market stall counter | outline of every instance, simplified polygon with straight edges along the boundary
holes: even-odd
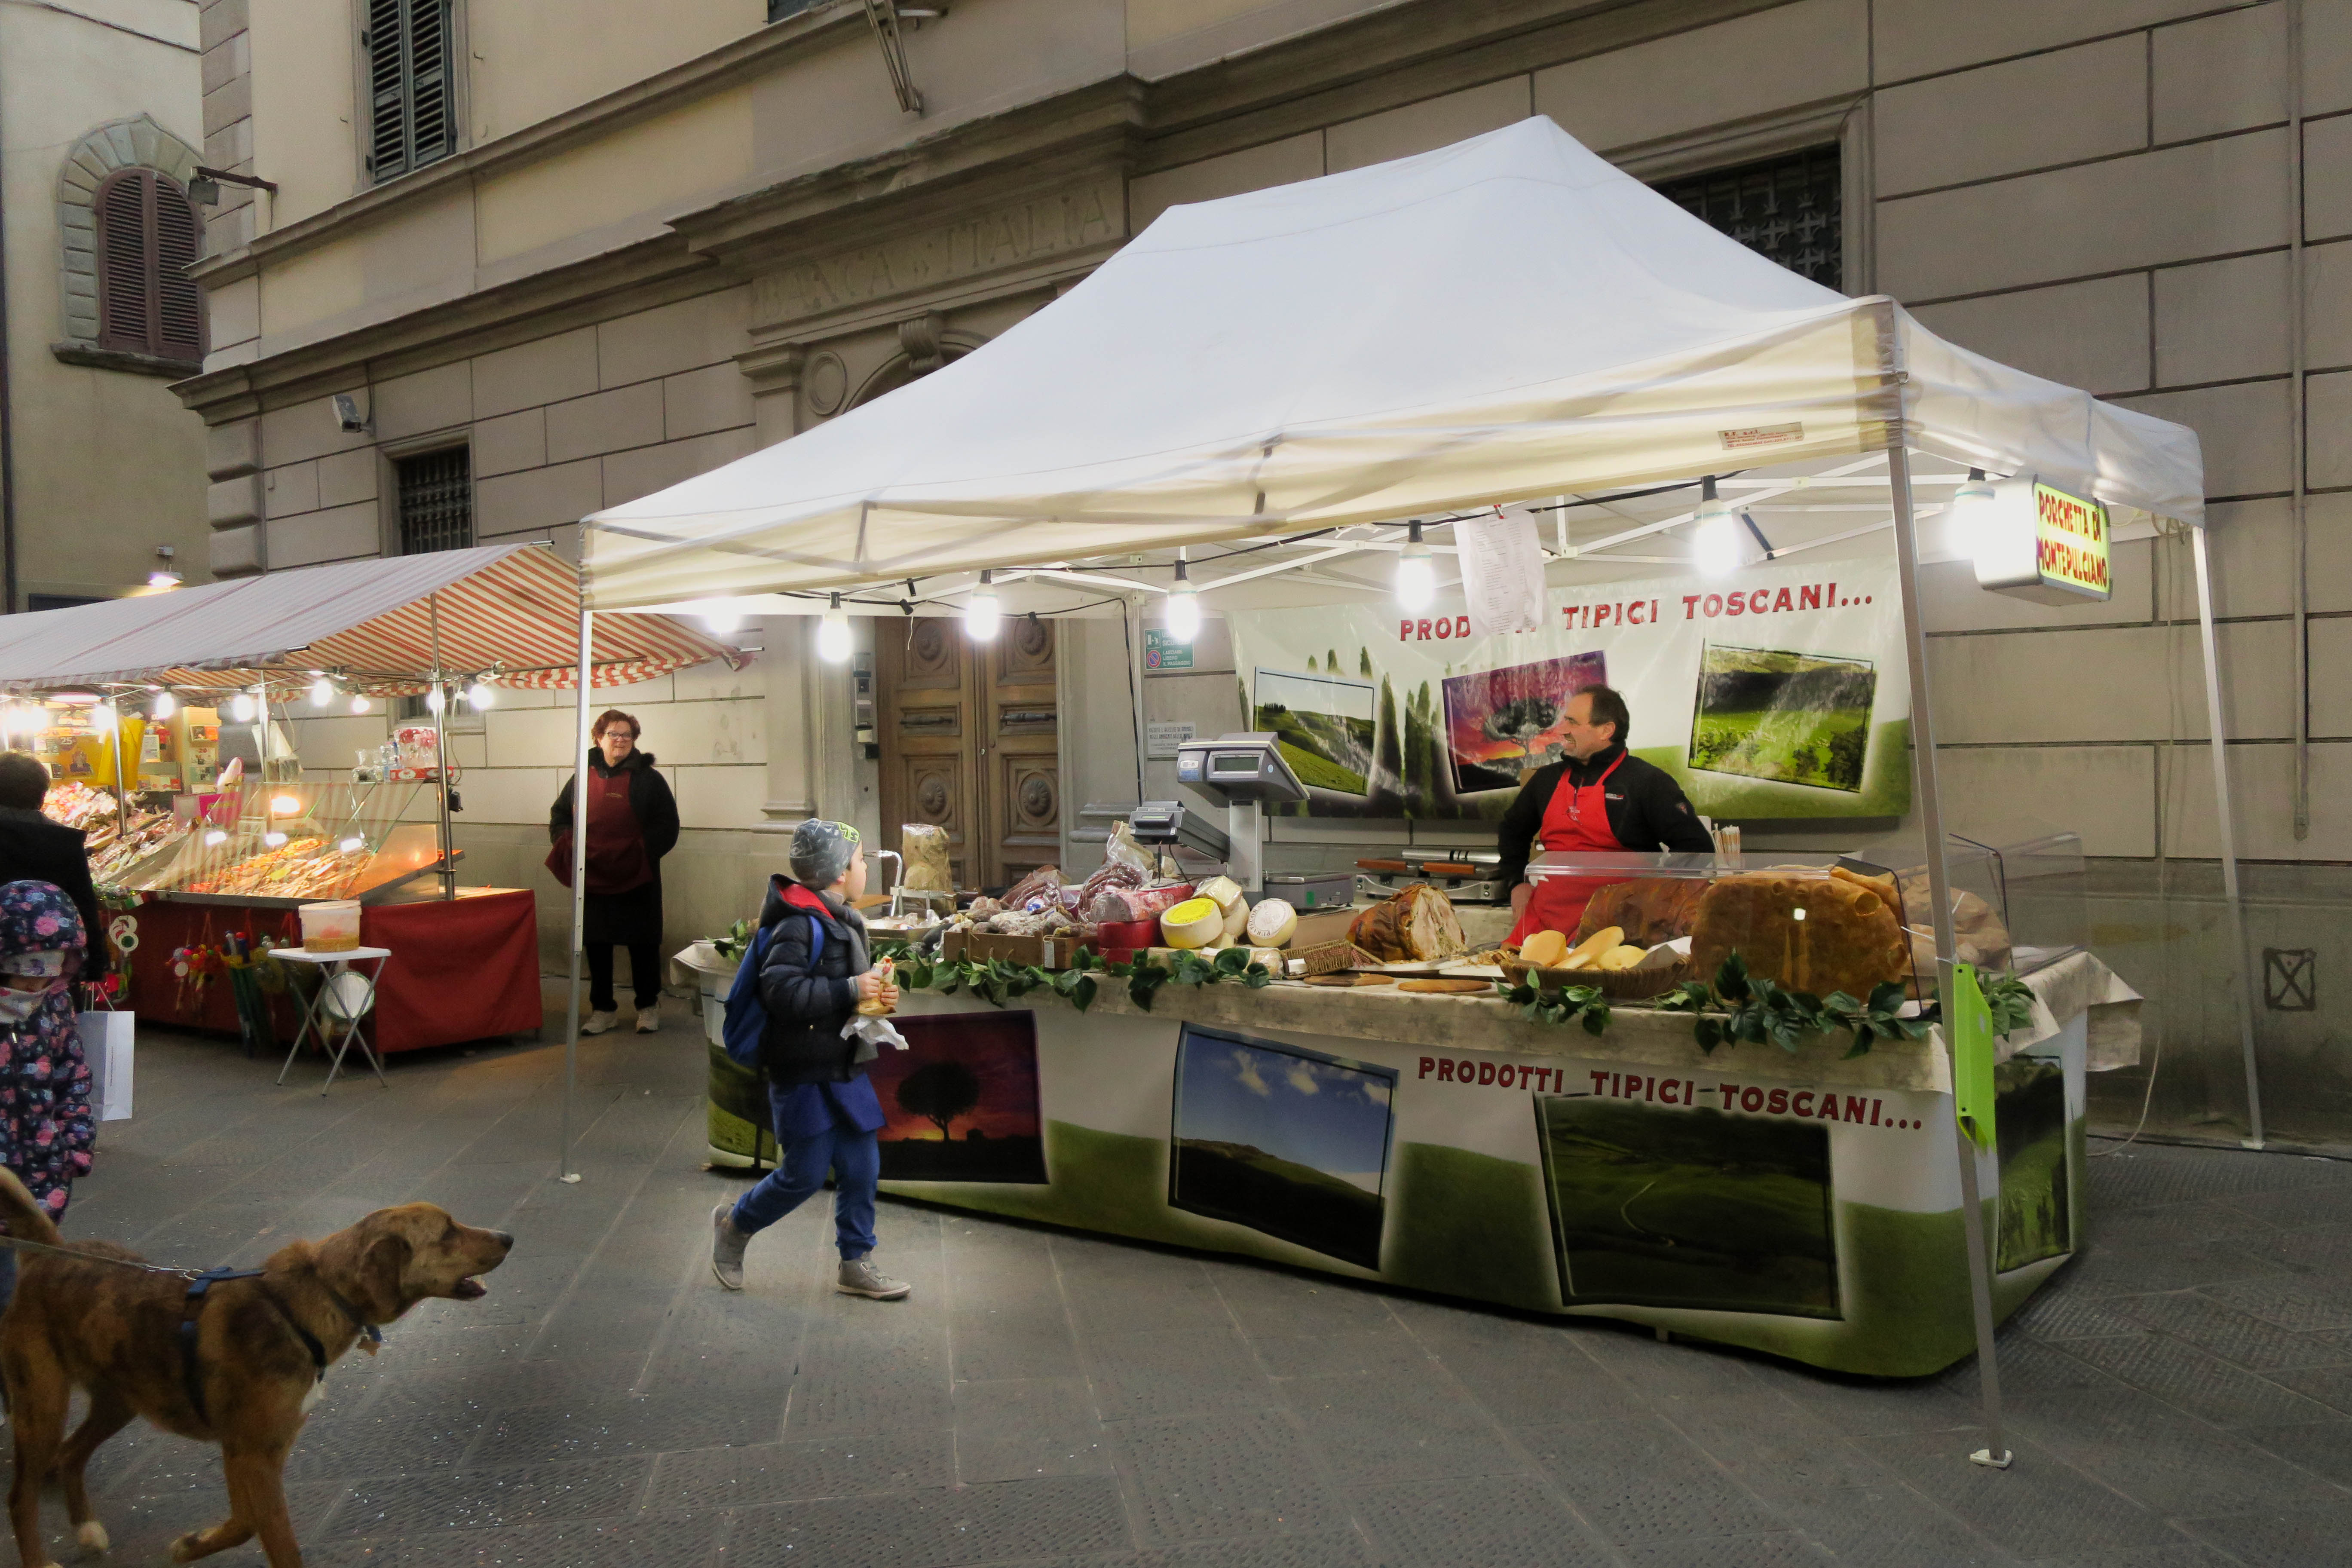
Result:
[[[1213,1251],[1540,1311],[1617,1318],[1849,1373],[1921,1376],[1973,1349],[1952,1137],[1953,1097],[1942,1039],[1887,1040],[1853,1058],[1844,1035],[1811,1037],[1792,1051],[1746,1044],[1701,1050],[1687,1015],[1620,1006],[1600,1034],[1528,1020],[1503,998],[1277,984],[1162,985],[1147,1012],[1108,983],[1084,1013],[1055,997],[999,1008],[961,994],[909,993],[897,1020],[910,1047],[869,1065],[890,1122],[882,1135],[884,1190],[929,1202]],[[2085,1049],[2095,1022],[2109,1054],[2132,1049],[2131,995],[2094,955],[2076,953],[2030,978],[2036,1016],[2002,1048],[1998,1150],[1979,1161],[1988,1205],[1998,1209],[1996,1307],[2011,1312],[2075,1250],[2082,1223]]]
[[[385,1054],[538,1032],[542,1024],[534,897],[529,889],[464,888],[451,900],[431,898],[365,907],[361,912],[361,943],[391,950],[378,989],[371,1033],[377,1048]],[[174,953],[220,952],[235,931],[253,944],[298,945],[300,941],[299,909],[158,900],[142,904],[134,915],[138,942],[131,971],[130,1007],[143,1021],[238,1034],[241,1024],[233,984],[206,966],[174,963]],[[266,991],[276,1042],[290,1041],[299,1023],[299,1005],[279,986]]]

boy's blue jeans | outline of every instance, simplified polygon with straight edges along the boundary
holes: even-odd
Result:
[[[822,1131],[806,1131],[806,1119],[788,1117],[781,1100],[792,1090],[771,1084],[769,1092],[782,1159],[779,1166],[740,1199],[733,1212],[733,1225],[746,1234],[754,1234],[783,1218],[820,1189],[829,1169],[838,1177],[835,1213],[838,1250],[845,1260],[865,1257],[875,1249],[876,1195],[879,1172],[877,1131],[858,1131],[839,1114],[829,1117]],[[786,1130],[796,1120],[799,1131]]]

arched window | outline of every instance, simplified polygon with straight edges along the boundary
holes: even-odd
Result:
[[[179,361],[200,362],[204,353],[199,289],[186,270],[201,253],[201,226],[181,186],[150,168],[119,168],[100,184],[95,203],[100,348]]]

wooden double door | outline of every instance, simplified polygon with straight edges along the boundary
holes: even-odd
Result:
[[[958,889],[1001,888],[1060,858],[1063,802],[1058,760],[1055,630],[1052,623],[1009,617],[989,643],[973,642],[957,619],[927,617],[877,625],[876,668],[882,826],[886,847],[903,852],[901,824],[928,823],[946,828]]]

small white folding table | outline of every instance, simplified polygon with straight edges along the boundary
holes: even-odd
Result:
[[[391,949],[362,946],[336,952],[313,952],[299,947],[275,949],[271,955],[281,961],[314,964],[321,967],[320,984],[308,1005],[303,1022],[277,1081],[281,1086],[305,1040],[315,1032],[323,1049],[327,1048],[329,1021],[343,1026],[341,1043],[333,1048],[329,1075],[320,1093],[325,1094],[342,1067],[347,1052],[355,1042],[382,1084],[388,1088],[379,1057],[362,1032],[373,1006],[376,988]],[[373,961],[376,966],[373,973],[352,967],[353,963]]]

